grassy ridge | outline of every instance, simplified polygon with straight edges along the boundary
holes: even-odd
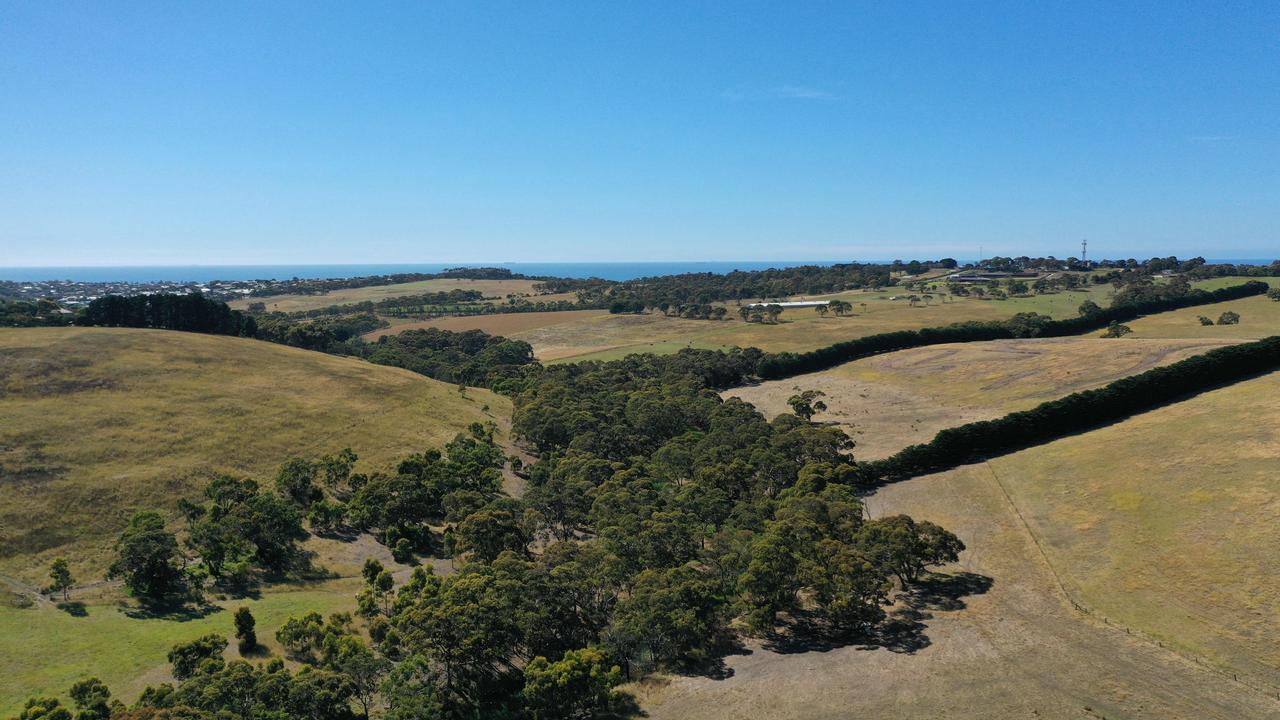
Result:
[[[43,582],[46,564],[56,555],[67,555],[77,577],[86,582],[101,578],[114,537],[133,511],[143,508],[171,509],[180,498],[194,495],[211,474],[222,472],[263,478],[290,456],[315,456],[350,446],[360,455],[363,468],[383,469],[403,455],[445,442],[470,423],[508,416],[509,400],[475,388],[462,397],[454,387],[403,370],[247,339],[156,330],[89,328],[34,328],[0,330],[0,461],[0,572],[31,583]]]

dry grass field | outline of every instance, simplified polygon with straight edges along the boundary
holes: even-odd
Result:
[[[234,309],[245,309],[252,302],[264,302],[268,311],[292,312],[311,310],[329,306],[381,300],[411,295],[456,290],[479,290],[486,297],[505,298],[508,294],[525,295],[534,295],[533,280],[478,280],[458,278],[439,278],[415,282],[334,290],[323,295],[282,295],[259,298],[244,298],[228,303]],[[541,301],[572,300],[576,297],[571,293],[552,295],[538,295],[533,299]]]
[[[753,641],[744,654],[727,657],[722,679],[698,675],[663,678],[630,687],[652,719],[709,720],[723,718],[802,720],[836,720],[849,717],[966,719],[1027,718],[1094,720],[1102,718],[1220,720],[1275,718],[1280,712],[1274,692],[1260,692],[1174,652],[1075,610],[1059,589],[1051,569],[987,467],[978,464],[885,487],[867,500],[872,516],[901,513],[935,521],[956,532],[968,546],[958,564],[944,569],[931,594],[901,602],[894,612],[913,641],[900,644],[864,643],[833,647],[778,647]]]
[[[753,346],[772,351],[802,351],[869,334],[942,325],[963,321],[1004,319],[1020,312],[1037,312],[1059,317],[1074,316],[1081,302],[1090,298],[1105,305],[1113,289],[1105,286],[1080,291],[1001,300],[958,298],[945,303],[938,299],[912,307],[901,288],[815,296],[821,299],[845,299],[854,305],[853,317],[821,317],[811,308],[785,311],[777,324],[744,323],[737,315],[737,305],[729,305],[729,318],[721,321],[693,320],[664,316],[656,311],[639,315],[612,315],[604,311],[576,311],[440,318],[426,321],[394,322],[392,327],[369,333],[366,340],[416,327],[437,327],[453,330],[479,329],[531,342],[538,358],[545,362],[616,359],[632,353],[671,353],[686,347],[716,349]]]
[[[174,507],[180,498],[197,494],[209,475],[222,472],[269,478],[279,464],[293,456],[316,456],[350,446],[361,456],[361,467],[381,469],[405,454],[444,443],[471,422],[509,418],[510,401],[496,394],[472,388],[463,399],[454,387],[402,370],[253,340],[156,330],[76,328],[0,329],[0,499],[0,573],[43,582],[46,565],[55,555],[66,555],[81,580],[101,578],[113,539],[135,509]]]
[[[856,440],[855,456],[865,459],[883,458],[910,444],[929,441],[942,428],[999,416],[1194,355],[1236,340],[1178,340],[1102,339],[1090,336],[1077,338],[1012,340],[922,347],[866,358],[825,371],[729,390],[724,395],[739,397],[753,404],[769,417],[791,411],[786,399],[802,390],[822,390],[828,410],[815,416],[815,421],[836,423]]]
[[[1039,539],[1070,593],[1097,613],[1225,670],[1280,688],[1280,576],[1275,569],[1280,550],[1280,373],[1274,373],[1185,400],[1101,429],[994,460],[991,464]]]
[[[408,330],[432,327],[452,331],[480,330],[493,335],[515,337],[542,328],[555,325],[580,323],[592,318],[609,314],[604,310],[574,310],[554,312],[531,312],[465,316],[443,317],[420,321],[397,321],[392,318],[393,326],[373,331],[363,337],[371,342],[381,336],[395,334]]]
[[[1133,330],[1131,338],[1233,338],[1239,340],[1251,340],[1280,334],[1280,302],[1273,301],[1262,295],[1238,300],[1177,310],[1144,317],[1126,324]],[[1236,325],[1220,325],[1204,326],[1197,320],[1200,315],[1216,321],[1224,311],[1233,311],[1240,315],[1240,322]]]
[[[883,332],[945,325],[964,321],[1005,319],[1019,312],[1037,312],[1058,317],[1076,316],[1079,305],[1089,297],[1104,305],[1111,290],[1108,285],[1085,292],[1070,292],[1004,300],[980,300],[960,297],[945,303],[937,300],[912,307],[900,288],[877,292],[866,291],[819,297],[819,299],[843,298],[855,307],[851,317],[819,316],[811,307],[784,311],[778,324],[743,323],[736,315],[737,307],[729,305],[730,320],[710,321],[668,318],[656,313],[634,316],[603,316],[578,323],[558,325],[519,336],[534,345],[536,355],[545,360],[608,360],[636,352],[674,352],[684,347],[706,348],[757,347],[772,352],[809,350],[845,340]]]

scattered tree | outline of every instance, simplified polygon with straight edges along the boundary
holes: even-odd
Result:
[[[824,401],[817,399],[826,396],[822,391],[812,390],[806,390],[788,398],[788,404],[796,415],[807,421],[811,419],[816,413],[825,411],[827,407]]]
[[[49,590],[53,593],[61,593],[65,602],[69,599],[69,590],[73,587],[74,583],[69,567],[68,561],[62,557],[58,557],[52,563],[50,569],[51,584]]]
[[[236,611],[233,618],[235,629],[235,634],[241,654],[252,651],[258,646],[255,628],[256,622],[249,608],[241,605]]]
[[[206,660],[215,660],[221,663],[221,655],[228,643],[226,638],[217,634],[209,634],[189,642],[177,644],[168,652],[168,659],[172,666],[172,672],[175,678],[182,680],[189,678],[197,671]]]
[[[89,678],[73,684],[69,691],[69,695],[79,711],[76,716],[76,720],[108,720],[113,714],[110,692],[106,685],[96,678]]]
[[[1102,335],[1103,338],[1119,338],[1129,334],[1132,332],[1131,328],[1117,321],[1112,321],[1108,326],[1106,331]]]
[[[109,568],[109,577],[123,577],[125,586],[135,595],[152,600],[158,600],[183,589],[182,573],[177,562],[179,555],[177,540],[173,534],[166,530],[163,517],[156,511],[145,511],[135,514],[121,535],[116,545],[117,558]]]

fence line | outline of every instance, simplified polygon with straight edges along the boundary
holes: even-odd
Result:
[[[1223,665],[1171,646],[1165,646],[1161,639],[1141,630],[1137,630],[1118,622],[1114,623],[1107,617],[1073,597],[1062,580],[1046,552],[1039,538],[1011,497],[1004,483],[988,461],[982,463],[987,468],[1004,498],[1033,542],[1063,597],[1080,613],[1103,621],[1104,626],[1114,628],[1117,632],[1123,629],[1127,635],[1134,636],[1149,644],[1153,643],[1185,660],[1193,661],[1200,667],[1231,681],[1280,700],[1280,687],[1260,678],[1251,677],[1228,665]]]

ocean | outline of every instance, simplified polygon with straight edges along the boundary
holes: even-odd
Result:
[[[98,266],[94,267],[26,267],[0,268],[0,280],[18,281],[65,280],[88,282],[206,282],[212,280],[232,280],[341,278],[402,273],[436,273],[448,268],[465,267],[501,267],[524,275],[578,278],[597,277],[612,280],[626,280],[640,277],[697,272],[725,273],[735,270],[757,270],[805,265],[830,265],[840,261],[751,261],[572,263],[456,263],[289,265]]]
[[[38,267],[0,267],[0,280],[23,282],[50,280],[65,280],[87,282],[205,282],[213,280],[276,280],[296,278],[340,278],[401,273],[433,273],[456,267],[502,267],[524,275],[579,278],[596,277],[612,280],[626,280],[640,277],[699,272],[726,273],[735,270],[758,270],[806,265],[828,265],[849,260],[789,261],[674,261],[664,262],[484,263],[346,264],[244,265],[140,266]],[[1210,263],[1268,264],[1271,260],[1251,259],[1210,259]],[[862,262],[889,262],[885,260],[865,260]]]

